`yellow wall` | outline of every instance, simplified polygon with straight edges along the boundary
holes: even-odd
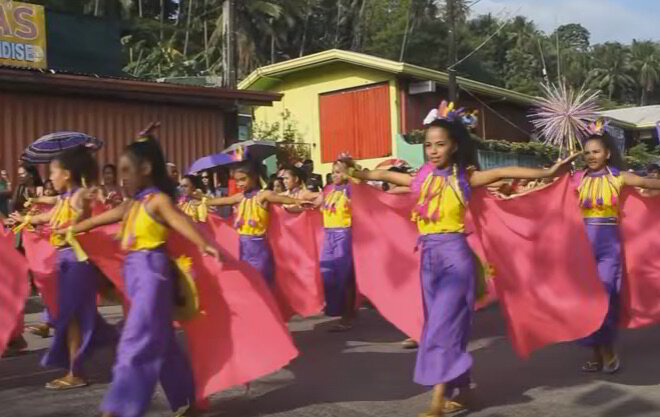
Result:
[[[260,107],[255,110],[255,121],[268,123],[281,122],[281,113],[286,109],[290,110],[291,115],[303,137],[305,143],[311,143],[312,159],[315,165],[315,171],[324,176],[331,171],[331,163],[321,164],[321,157],[319,99],[319,94],[350,88],[354,88],[376,83],[389,82],[390,90],[391,133],[393,155],[397,155],[397,145],[396,136],[399,131],[398,97],[395,77],[391,74],[347,64],[339,63],[312,68],[283,76],[280,82],[276,82],[268,91],[284,94],[282,100],[274,103],[273,107]],[[373,167],[387,158],[361,160],[360,164],[369,168]]]

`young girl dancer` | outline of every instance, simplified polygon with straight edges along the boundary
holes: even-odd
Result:
[[[58,273],[57,290],[58,313],[52,318],[55,335],[51,345],[41,363],[45,366],[57,366],[68,370],[68,375],[50,382],[45,386],[49,389],[62,390],[85,386],[86,382],[82,376],[82,363],[96,343],[103,339],[113,337],[114,331],[101,317],[97,312],[96,297],[100,278],[96,267],[75,250],[76,243],[72,238],[53,233],[50,239],[51,244],[57,248],[56,268]],[[54,208],[47,212],[31,216],[23,216],[17,213],[12,214],[13,219],[26,225],[37,225],[49,223],[54,229],[71,227],[75,223],[89,216],[91,212],[90,199],[85,193],[89,192],[82,187],[83,183],[95,181],[98,174],[98,166],[91,155],[85,148],[81,147],[56,157],[50,165],[50,179],[60,195]]]
[[[122,231],[122,247],[129,251],[124,260],[123,274],[127,293],[132,303],[120,338],[112,383],[101,407],[105,417],[137,417],[145,414],[155,388],[156,382],[160,381],[173,411],[186,407],[181,415],[195,415],[194,407],[195,395],[193,375],[188,359],[177,344],[172,323],[175,294],[174,284],[175,272],[164,248],[170,227],[194,243],[203,253],[218,257],[218,251],[200,235],[187,218],[177,210],[174,201],[176,186],[167,174],[165,160],[159,144],[154,138],[144,138],[128,146],[120,160],[120,172],[127,191],[132,199],[116,208],[77,224],[74,228],[75,233],[87,231],[100,226],[123,220]]]
[[[384,181],[401,186],[409,186],[420,196],[412,215],[420,233],[421,255],[421,275],[425,321],[417,357],[414,379],[420,385],[435,386],[430,409],[423,416],[438,416],[465,409],[470,381],[469,373],[473,360],[466,351],[475,299],[475,267],[473,255],[466,241],[464,217],[472,188],[485,186],[504,178],[543,178],[553,176],[577,155],[558,163],[549,170],[513,167],[499,168],[486,171],[468,171],[468,167],[477,166],[476,150],[459,112],[453,111],[453,106],[443,102],[439,109],[431,111],[424,122],[426,128],[424,148],[428,163],[422,168],[414,179],[406,174],[380,170],[362,171],[349,167],[349,175],[365,180]],[[458,389],[458,396],[453,397],[454,389]]]
[[[267,283],[272,287],[275,282],[275,272],[272,254],[271,250],[266,239],[269,219],[268,204],[283,204],[300,206],[308,203],[301,200],[276,194],[269,190],[261,190],[259,174],[253,163],[247,162],[234,170],[233,175],[238,187],[241,192],[229,197],[217,197],[207,201],[208,206],[222,206],[238,204],[235,226],[239,235],[239,258],[259,271]]]
[[[651,178],[643,178],[623,170],[623,160],[612,138],[606,131],[604,123],[598,122],[590,125],[591,134],[584,145],[587,168],[579,177],[578,189],[581,208],[588,236],[597,262],[600,278],[609,296],[609,309],[601,328],[580,343],[593,349],[593,359],[587,362],[582,369],[586,372],[599,372],[614,373],[620,368],[620,360],[613,347],[619,320],[620,303],[619,298],[623,268],[619,227],[619,206],[622,187],[630,186],[656,190],[660,189],[660,180]]]

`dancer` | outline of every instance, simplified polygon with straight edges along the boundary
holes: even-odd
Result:
[[[172,323],[175,294],[175,271],[164,247],[170,227],[194,243],[203,253],[219,258],[218,250],[205,240],[184,215],[177,210],[174,204],[176,186],[168,175],[162,150],[155,139],[147,137],[128,146],[120,160],[120,171],[127,190],[132,199],[116,208],[77,224],[72,231],[76,233],[85,232],[100,226],[123,220],[122,233],[122,246],[129,251],[124,260],[124,276],[126,292],[132,303],[122,333],[118,348],[112,383],[101,407],[105,417],[136,417],[144,415],[151,399],[157,380],[161,383],[173,411],[184,409],[180,415],[195,415],[195,393],[193,376],[188,359],[177,344]]]
[[[326,303],[325,314],[329,316],[341,316],[340,322],[330,329],[331,332],[343,332],[351,329],[356,315],[356,299],[357,293],[352,246],[352,229],[351,196],[352,190],[350,182],[346,175],[348,167],[344,160],[348,155],[340,155],[340,159],[334,162],[332,174],[332,183],[327,186],[323,193],[311,193],[305,190],[306,198],[312,198],[321,199],[321,210],[323,214],[324,236],[323,248],[321,254],[320,264]]]
[[[576,154],[546,170],[515,167],[500,168],[484,171],[475,171],[467,168],[478,166],[474,144],[461,119],[461,111],[454,111],[453,105],[443,102],[439,109],[432,110],[424,121],[426,130],[424,148],[428,162],[414,178],[406,174],[380,170],[363,171],[350,167],[347,174],[363,180],[384,181],[401,186],[409,186],[420,196],[412,215],[420,233],[421,255],[421,275],[425,321],[417,357],[414,380],[421,385],[434,386],[431,408],[422,416],[433,417],[466,409],[469,397],[470,371],[472,360],[466,349],[474,306],[476,269],[473,255],[466,241],[464,217],[472,188],[486,186],[504,178],[524,178],[535,179],[555,176],[575,158]]]
[[[660,180],[653,178],[643,178],[623,170],[623,159],[613,139],[606,131],[606,125],[600,121],[589,125],[590,135],[584,145],[587,169],[578,176],[579,183],[578,188],[580,204],[589,240],[596,258],[600,278],[609,297],[609,308],[601,328],[580,343],[593,349],[593,358],[581,368],[586,372],[595,372],[616,373],[620,367],[620,360],[613,346],[616,336],[621,306],[619,297],[623,270],[619,224],[619,206],[622,187],[629,186],[655,190],[660,190]]]
[[[201,191],[197,186],[197,178],[192,175],[185,175],[182,179],[180,185],[180,196],[178,200],[177,205],[182,212],[188,216],[195,222],[205,221],[207,213],[202,209],[205,204],[205,199]]]
[[[99,282],[98,270],[76,248],[76,242],[69,233],[66,237],[54,232],[50,239],[51,244],[57,248],[57,299],[58,311],[56,317],[52,318],[55,334],[51,346],[42,361],[42,365],[62,367],[68,370],[67,375],[46,384],[46,388],[56,390],[65,390],[88,385],[82,375],[82,366],[85,359],[96,344],[115,337],[114,330],[103,320],[97,311],[96,298]],[[14,221],[21,222],[23,226],[44,224],[49,223],[54,229],[71,227],[74,223],[89,216],[91,212],[90,200],[86,194],[88,190],[82,188],[83,183],[94,181],[98,175],[98,168],[91,154],[82,146],[55,158],[50,165],[50,178],[60,196],[56,206],[50,211],[32,216],[13,213],[11,216]]]
[[[294,166],[288,166],[280,170],[282,180],[286,191],[282,193],[282,195],[307,201],[316,199],[319,194],[308,191],[305,184],[305,172],[301,169]],[[304,210],[301,206],[287,204],[283,206],[289,212],[301,212]]]
[[[239,258],[259,271],[267,283],[272,287],[275,282],[275,272],[272,253],[267,240],[267,236],[269,217],[268,204],[286,204],[298,206],[309,204],[308,202],[298,199],[276,194],[269,190],[261,190],[260,185],[260,179],[257,168],[252,162],[246,162],[233,170],[233,176],[239,189],[240,193],[227,197],[220,197],[209,199],[206,203],[210,206],[224,206],[238,204],[235,226],[239,235]]]

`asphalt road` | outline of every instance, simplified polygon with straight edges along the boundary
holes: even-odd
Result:
[[[301,354],[289,367],[249,385],[235,388],[213,396],[209,416],[254,417],[394,417],[415,416],[425,409],[430,397],[428,390],[413,383],[411,379],[416,353],[404,350],[398,345],[405,337],[372,310],[362,310],[359,321],[351,332],[339,334],[327,332],[331,324],[327,318],[317,318],[291,322],[291,328]],[[472,376],[477,386],[477,409],[468,414],[477,417],[513,417],[590,416],[617,417],[660,416],[660,332],[658,327],[623,332],[619,346],[623,362],[622,372],[613,376],[580,374],[579,368],[589,353],[570,343],[544,349],[525,362],[516,357],[506,337],[506,331],[497,307],[477,313],[470,349],[476,358]],[[110,380],[113,355],[111,348],[101,351],[89,361],[88,372],[92,385],[87,388],[63,392],[50,392],[43,389],[44,383],[60,375],[61,371],[42,369],[38,361],[49,341],[29,335],[30,352],[22,356],[0,360],[0,417],[78,417],[99,415],[98,406]],[[172,416],[160,389],[155,396],[148,417]],[[101,312],[113,323],[120,319],[120,309],[105,306]],[[38,321],[37,314],[28,314],[27,323]]]

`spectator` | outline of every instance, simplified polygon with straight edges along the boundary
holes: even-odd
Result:
[[[269,181],[268,188],[269,190],[273,191],[278,194],[283,193],[286,191],[283,180],[282,178],[277,176],[278,175],[272,175]]]
[[[12,191],[11,186],[11,182],[9,178],[6,170],[0,170],[0,213],[6,217],[9,213],[9,200],[11,199]]]
[[[12,211],[19,211],[23,210],[28,198],[33,198],[43,196],[43,182],[36,167],[27,165],[28,166],[20,165],[17,172],[19,180],[12,201]]]
[[[46,197],[53,197],[57,195],[57,193],[52,182],[53,181],[47,180],[44,185],[44,190],[43,195]]]
[[[103,185],[101,188],[101,192],[99,195],[99,200],[109,208],[115,207],[121,204],[124,199],[124,192],[118,184],[117,177],[117,169],[115,165],[111,164],[106,164],[103,168],[102,172],[103,176]]]
[[[211,170],[202,171],[201,176],[201,189],[205,196],[214,197],[221,196],[219,192],[217,192],[214,184],[214,180]]]
[[[303,162],[301,168],[305,174],[306,178],[306,185],[308,190],[312,192],[319,192],[323,187],[323,183],[322,176],[318,174],[314,173],[314,164],[312,160],[308,159]]]

